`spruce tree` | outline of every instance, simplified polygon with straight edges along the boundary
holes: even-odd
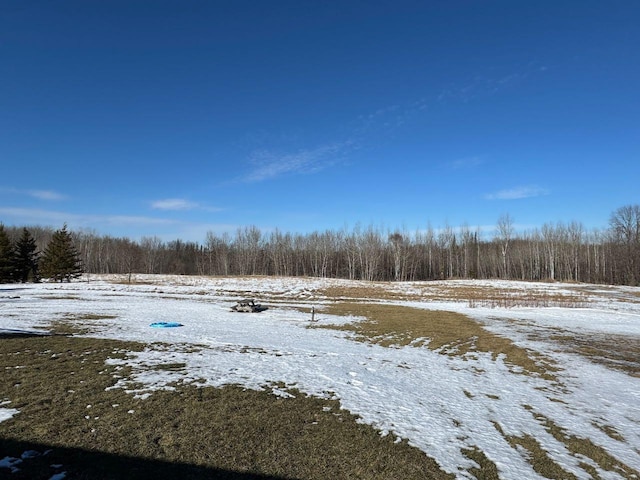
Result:
[[[14,252],[12,244],[2,224],[0,224],[0,283],[9,283],[13,281],[14,265]]]
[[[58,230],[54,233],[43,254],[40,266],[40,272],[43,278],[48,278],[58,282],[69,281],[80,276],[83,272],[82,263],[78,252],[73,243],[73,240],[65,224],[62,229]]]
[[[15,248],[15,280],[24,283],[30,281],[35,282],[39,282],[38,271],[38,260],[39,254],[35,240],[27,229],[24,227],[22,235],[16,243]]]

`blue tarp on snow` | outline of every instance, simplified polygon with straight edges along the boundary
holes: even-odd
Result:
[[[183,326],[182,324],[175,322],[155,322],[150,324],[150,327],[157,328],[164,328],[179,327]]]

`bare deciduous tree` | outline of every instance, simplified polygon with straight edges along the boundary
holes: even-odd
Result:
[[[640,254],[640,205],[628,205],[619,208],[610,216],[610,228],[615,242],[619,244],[622,250],[619,255],[623,265],[626,265],[625,271],[626,279],[625,283],[636,284],[640,281],[640,260],[638,257]]]
[[[509,272],[507,262],[507,258],[509,251],[509,247],[514,231],[514,226],[512,217],[508,214],[502,214],[497,221],[496,230],[497,239],[499,242],[502,261],[502,278],[509,278]]]

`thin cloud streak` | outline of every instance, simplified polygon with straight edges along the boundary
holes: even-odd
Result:
[[[491,200],[515,200],[550,195],[550,190],[536,186],[520,186],[509,189],[501,190],[497,192],[485,195],[484,199]]]
[[[448,101],[466,102],[475,97],[491,95],[526,79],[531,75],[540,71],[533,63],[517,71],[493,77],[478,76],[465,84],[445,88],[433,98],[423,97],[404,105],[396,103],[375,110],[367,114],[359,115],[350,128],[351,141],[334,143],[311,149],[304,149],[294,153],[279,154],[268,150],[254,151],[250,158],[251,163],[255,166],[254,170],[238,180],[243,183],[255,183],[273,179],[287,175],[313,174],[339,163],[347,152],[356,143],[355,138],[359,144],[366,143],[365,138],[376,136],[387,136],[429,110],[430,104],[439,104]],[[475,156],[454,161],[449,164],[450,168],[459,169],[475,167],[484,163],[483,157]]]
[[[479,74],[465,84],[453,85],[447,88],[443,89],[437,97],[437,101],[444,104],[448,101],[459,101],[465,103],[477,98],[495,95],[506,89],[514,88],[519,84],[528,80],[532,77],[542,74],[547,70],[547,66],[542,66],[535,62],[529,62],[528,64],[512,72],[501,75],[493,75]]]
[[[42,190],[30,190],[25,193],[31,196],[43,200],[50,200],[55,201],[64,200],[68,198],[67,196],[54,191]]]
[[[146,236],[155,236],[165,241],[178,239],[186,241],[202,242],[210,232],[216,235],[233,232],[238,229],[241,225],[189,222],[169,219],[140,216],[118,215],[84,215],[58,211],[39,209],[0,207],[0,217],[15,219],[16,225],[22,226],[32,224],[56,228],[66,223],[72,229],[82,230],[82,229],[111,231],[115,227],[126,233],[118,233],[136,241]],[[137,231],[136,233],[128,232],[132,228]]]
[[[469,157],[463,158],[450,162],[449,165],[452,169],[460,170],[458,169],[468,169],[476,167],[481,165],[485,163],[485,161],[482,157],[478,156]]]
[[[172,198],[174,199],[168,199],[158,200],[151,203],[151,208],[161,210],[190,210],[198,208],[200,204],[183,199]]]
[[[63,200],[68,199],[68,196],[51,190],[26,190],[8,187],[0,187],[0,193],[4,193],[22,195],[28,196],[42,200],[53,201],[59,201]]]
[[[12,208],[0,207],[0,214],[4,216],[17,218],[22,222],[26,221],[46,224],[57,223],[55,224],[67,223],[71,225],[84,226],[92,224],[121,225],[142,225],[146,226],[153,225],[169,225],[177,223],[176,221],[165,219],[140,216],[114,215],[85,215],[66,212],[39,209],[19,208]]]
[[[353,142],[342,142],[327,145],[308,150],[302,150],[296,153],[279,155],[268,151],[259,151],[252,153],[251,162],[257,167],[241,180],[246,183],[255,183],[273,179],[286,175],[304,175],[317,173],[340,162]]]
[[[199,203],[190,201],[185,199],[174,198],[170,199],[159,200],[151,202],[151,208],[156,210],[173,211],[181,211],[198,210],[210,212],[219,212],[224,210],[223,208],[206,206]]]
[[[505,90],[516,88],[520,84],[535,76],[543,73],[548,69],[535,62],[529,62],[528,64],[507,73],[499,74],[497,72],[478,74],[461,82],[457,82],[440,88],[439,92],[420,97],[411,102],[404,104],[394,103],[366,114],[359,115],[355,121],[353,129],[355,135],[371,137],[378,135],[391,135],[398,129],[407,124],[413,123],[435,107],[451,104],[465,103],[478,99],[494,96]]]

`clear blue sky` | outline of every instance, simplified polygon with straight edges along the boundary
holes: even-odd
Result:
[[[6,225],[40,225],[91,229],[105,235],[204,241],[207,230],[219,233],[247,225],[299,233],[364,225],[414,230],[447,225],[492,228],[502,214],[510,214],[518,228],[533,228],[547,222],[580,220],[588,229],[607,226],[610,213],[620,206],[640,203],[640,3],[636,1],[414,1],[141,1],[0,0],[0,221]]]

